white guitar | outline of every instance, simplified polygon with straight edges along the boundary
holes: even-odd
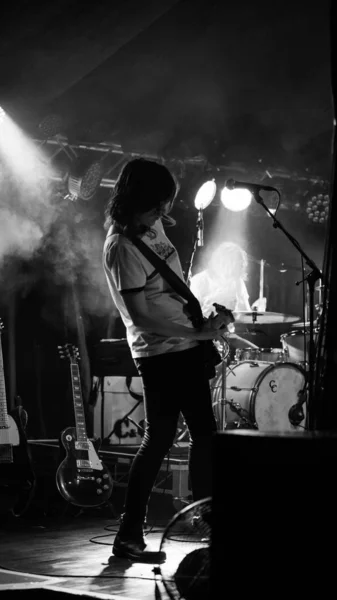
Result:
[[[2,339],[3,324],[0,319],[0,511],[10,511],[16,516],[21,516],[27,509],[32,499],[36,484],[35,475],[32,466],[32,462],[26,437],[25,430],[28,418],[27,413],[21,406],[17,406],[9,415],[7,408],[6,389],[4,368],[2,346]]]

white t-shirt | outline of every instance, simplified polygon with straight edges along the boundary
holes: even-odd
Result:
[[[104,245],[103,256],[103,265],[111,295],[119,311],[126,329],[127,339],[133,358],[151,356],[191,348],[197,345],[197,341],[184,338],[162,336],[145,330],[133,324],[123,299],[124,295],[131,292],[144,290],[150,313],[152,308],[163,320],[193,328],[193,325],[184,311],[186,301],[174,291],[133,243],[122,234],[112,234],[110,228]],[[156,232],[154,238],[146,234],[141,238],[160,258],[164,259],[170,268],[183,280],[183,274],[179,258],[176,250],[165,234],[161,220],[158,219],[152,229]]]
[[[192,292],[198,299],[201,305],[203,313],[207,318],[214,309],[213,303],[218,303],[233,311],[239,311],[250,310],[249,303],[249,295],[245,284],[242,278],[225,282],[221,281],[219,277],[215,278],[210,276],[207,269],[191,277],[190,284],[190,288]]]

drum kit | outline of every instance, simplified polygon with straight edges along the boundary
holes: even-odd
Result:
[[[211,382],[211,388],[213,407],[219,430],[234,429],[256,429],[266,432],[292,432],[305,429],[308,362],[309,326],[307,322],[298,323],[299,317],[279,313],[267,312],[234,312],[236,324],[245,324],[248,332],[250,327],[281,323],[292,324],[293,329],[280,336],[280,348],[240,348],[236,350],[234,358],[230,360],[227,342],[221,344],[222,363],[218,366],[216,376]],[[318,337],[321,306],[319,304],[315,332],[315,342]]]

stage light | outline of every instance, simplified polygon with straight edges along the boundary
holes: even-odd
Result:
[[[213,200],[215,196],[217,187],[214,179],[205,182],[199,189],[195,197],[194,204],[197,210],[204,210]]]
[[[103,176],[103,165],[102,161],[97,161],[92,163],[86,168],[82,174],[70,174],[68,181],[68,189],[71,196],[75,198],[80,198],[86,201],[90,201],[94,196],[100,187]]]
[[[45,138],[51,138],[64,132],[65,126],[64,119],[60,115],[56,114],[47,115],[39,124],[38,128],[42,133]]]
[[[308,217],[312,222],[322,224],[326,222],[328,217],[330,200],[328,194],[318,194],[313,196],[307,201],[306,212]]]
[[[224,187],[221,192],[221,196],[220,196],[222,204],[229,210],[236,212],[242,211],[246,209],[250,205],[252,198],[252,194],[248,189],[240,188],[230,190],[226,187]]]
[[[53,171],[49,163],[48,157],[43,153],[42,149],[37,147],[33,142],[0,106],[0,155],[2,160],[14,175],[17,181],[27,186],[40,186],[43,180],[51,176]]]

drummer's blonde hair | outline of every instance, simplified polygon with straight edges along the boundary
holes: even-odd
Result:
[[[237,244],[233,242],[223,242],[215,249],[210,258],[209,263],[211,270],[218,273],[222,279],[233,279],[237,280],[240,279],[247,280],[247,274],[248,260],[247,253]]]

